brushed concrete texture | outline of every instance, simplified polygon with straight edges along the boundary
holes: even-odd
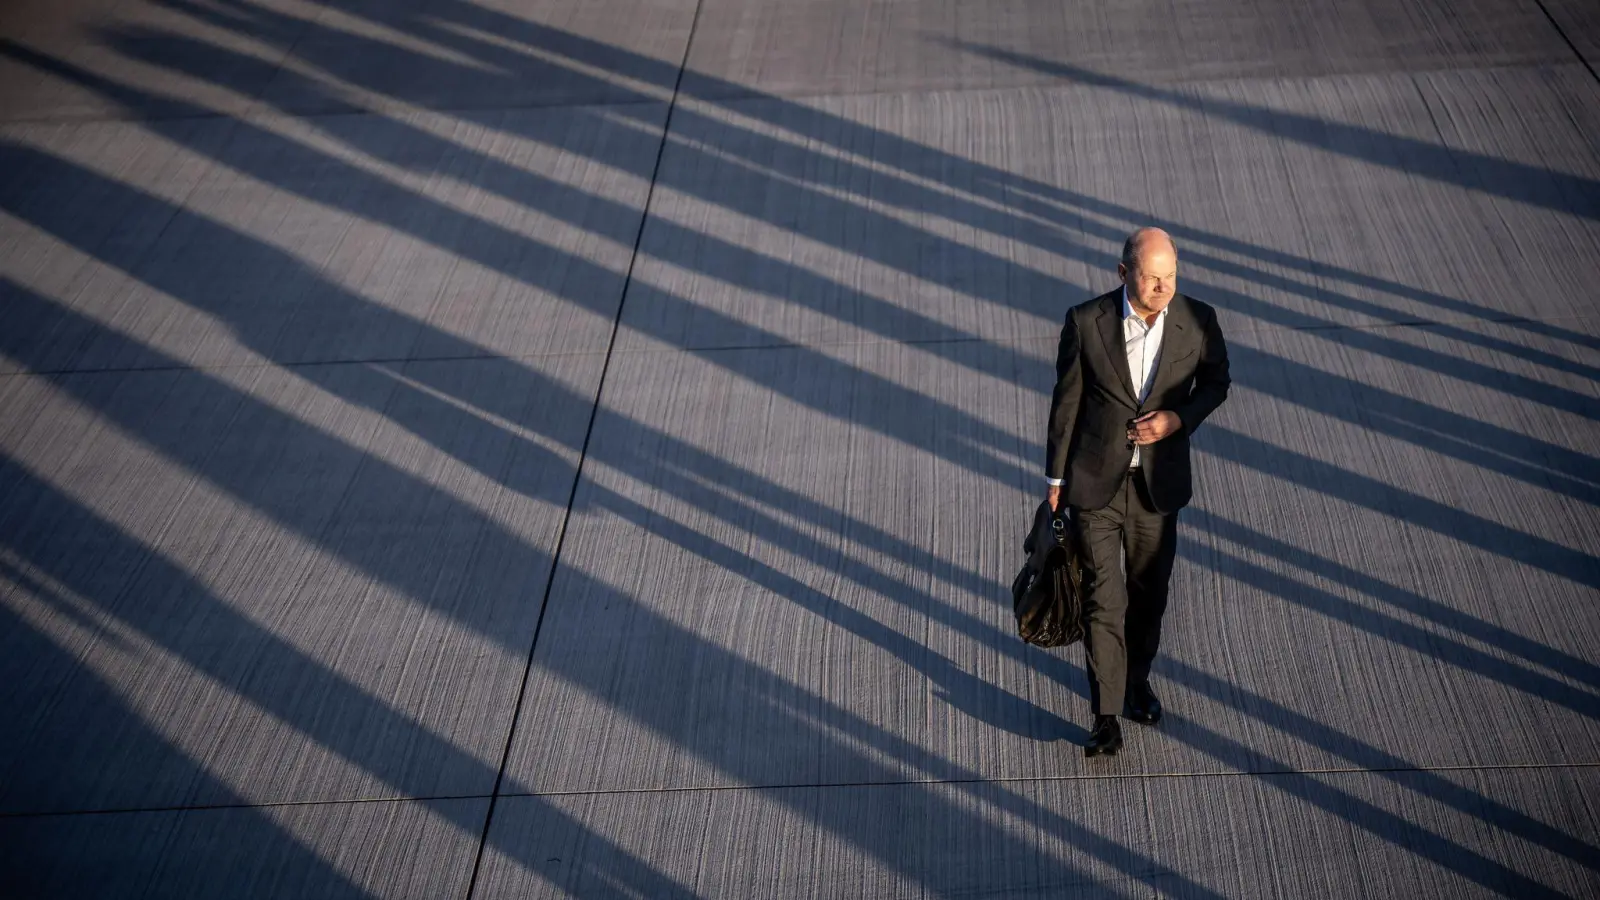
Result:
[[[333,0],[316,5],[322,12],[313,26],[303,30],[293,20],[264,15],[240,29],[250,34],[262,27],[275,33],[268,40],[294,48],[290,60],[304,66],[310,80],[286,67],[263,93],[263,101],[304,113],[338,111],[345,101],[383,108],[394,104],[444,110],[463,110],[626,102],[669,97],[688,42],[696,8],[695,0],[406,0]],[[334,83],[346,88],[340,97],[316,82]]]
[[[1302,767],[1528,760],[1593,762],[1600,669],[1594,668],[1592,606],[1600,570],[1592,529],[1597,426],[1586,410],[1593,395],[1544,387],[1541,377],[1572,383],[1569,373],[1531,364],[1511,348],[1557,342],[1509,323],[1469,329],[1385,329],[1386,347],[1365,330],[1249,333],[1231,346],[1242,383],[1220,415],[1197,474],[1206,488],[1187,522],[1196,564],[1223,580],[1217,614],[1174,625],[1171,664],[1156,670],[1176,683],[1216,696],[1241,688],[1241,709],[1279,736],[1254,744]],[[1482,726],[1509,716],[1535,725],[1528,730]],[[1440,337],[1443,332],[1484,339],[1484,344]],[[1178,648],[1194,654],[1195,668],[1186,666]]]
[[[1028,337],[1056,324],[1068,305],[1112,286],[1119,241],[1136,225],[1157,221],[1175,232],[1184,262],[1183,287],[1223,308],[1231,331],[1268,325],[1298,328],[1556,316],[1568,311],[1546,298],[1574,294],[1588,269],[1571,261],[1600,255],[1600,160],[1575,109],[1597,89],[1585,71],[1571,65],[1514,78],[1487,71],[1428,75],[1426,96],[1412,74],[1156,87],[1121,81],[1042,89],[683,104],[676,110],[635,272],[637,289],[624,309],[620,346],[734,347],[885,339],[922,341]],[[1465,136],[1495,130],[1516,109],[1523,118],[1513,155]],[[1431,122],[1435,106],[1455,113],[1447,136]],[[1540,105],[1518,99],[1527,94],[1554,98]]]
[[[1541,0],[1541,5],[1555,22],[1564,36],[1590,66],[1600,65],[1600,10],[1584,0]]]
[[[193,898],[197,900],[244,900],[248,898],[438,898],[465,895],[487,807],[486,799],[139,812],[95,816],[0,818],[0,893],[7,897],[49,900],[72,898]]]
[[[902,345],[855,345],[827,349],[615,354],[547,616],[511,772],[542,789],[900,779],[927,767],[922,708],[934,688],[990,692],[924,644],[931,585],[948,579],[973,604],[958,614],[970,629],[1004,624],[995,589],[999,559],[1013,559],[1017,537],[999,523],[1020,515],[1023,442],[1009,432],[1028,398],[1005,349],[970,342],[937,346],[957,364]],[[997,518],[993,527],[961,528],[962,539],[948,548],[928,544],[951,511],[924,486],[938,483]],[[873,435],[857,421],[885,422],[893,435]],[[906,480],[906,465],[924,465],[926,483]]]
[[[1103,260],[1110,240],[1081,247],[1078,233],[1065,234],[1004,207],[1010,168],[1044,168],[1046,184],[1068,182],[1048,148],[1051,106],[1042,97],[986,93],[833,98],[802,103],[783,101],[685,102],[676,110],[635,272],[637,290],[626,303],[619,346],[747,346],[865,340],[940,340],[1027,335],[1047,320],[1058,321],[1064,297],[1079,291],[1090,275],[1084,257]]]
[[[1353,772],[1265,775],[1240,786],[1223,777],[1149,781],[1148,808],[1158,854],[1171,871],[1180,875],[1200,871],[1221,896],[1340,896],[1381,898],[1487,896],[1587,896],[1600,883],[1594,855],[1600,841],[1593,814],[1600,782],[1593,769],[1510,769],[1466,771]],[[1173,884],[1161,896],[1193,896],[1195,892]]]
[[[1318,306],[1296,307],[1292,316],[1257,307],[1255,315],[1295,327],[1562,316],[1572,310],[1549,299],[1573,293],[1570,259],[1592,257],[1600,247],[1600,160],[1583,114],[1573,114],[1595,90],[1594,82],[1578,66],[1522,72],[1521,80],[1473,70],[1405,76],[1360,76],[1299,82],[1244,82],[1199,86],[1194,107],[1229,130],[1277,138],[1261,167],[1269,176],[1238,181],[1226,192],[1228,221],[1257,219],[1272,193],[1297,210],[1309,267],[1294,259],[1284,261],[1316,277]],[[1151,96],[1141,87],[1118,85],[1131,96]],[[1188,103],[1168,92],[1159,99],[1166,104]],[[1239,292],[1249,297],[1247,271]],[[1230,154],[1250,149],[1236,143]]]
[[[1592,493],[1593,396],[1545,384],[1526,360],[1451,340],[1442,348],[1406,329],[1297,331],[1263,328],[1234,341],[1236,396],[1197,436],[1199,491],[1175,580],[1166,651],[1155,673],[1169,692],[1169,723],[1108,763],[1061,752],[1085,736],[1079,649],[1051,655],[1018,644],[1005,607],[1023,526],[1041,491],[1038,452],[1053,341],[827,345],[778,349],[616,353],[541,639],[526,709],[510,771],[544,790],[1020,777],[1095,771],[1154,773],[1340,767],[1593,762],[1600,694],[1569,679],[1571,661],[1593,672],[1591,598],[1600,581],[1593,541],[1573,531],[1593,516],[1593,497],[1552,488],[1544,465],[1501,461],[1542,452],[1568,473],[1566,486]],[[1497,588],[1486,592],[1440,563],[1463,553],[1487,559]],[[1533,596],[1523,614],[1493,614],[1504,593]],[[1510,706],[1530,728],[1483,731]],[[1514,347],[1523,332],[1509,323],[1490,337]]]
[[[266,87],[283,55],[282,50],[266,46],[247,35],[220,30],[190,13],[191,4],[127,0],[17,0],[0,8],[0,121],[119,118],[176,115],[194,103],[234,115],[249,109],[255,96]],[[173,62],[218,62],[218,79],[194,79],[171,67],[154,67],[123,51],[124,42],[148,40],[155,36],[162,41],[162,53]],[[114,98],[70,76],[72,71],[92,70],[109,83],[130,89],[130,97]],[[279,15],[315,7],[297,0],[263,0],[255,7]],[[303,20],[294,31],[296,39],[305,28]],[[137,94],[133,110],[124,102]]]
[[[1547,179],[1566,176],[1600,178],[1600,107],[1600,85],[1584,66],[1557,59],[1544,66],[1419,73],[1416,81],[1434,113],[1440,140],[1463,156],[1465,162],[1496,160],[1506,163],[1548,169]],[[1554,194],[1553,185],[1533,183],[1526,187]],[[1488,171],[1479,174],[1487,182]]]
[[[1561,554],[1594,552],[1593,537],[1573,527],[1572,513],[1595,505],[1595,440],[1600,434],[1600,408],[1593,390],[1593,318],[1374,329],[1261,330],[1239,334],[1230,344],[1230,356],[1243,378],[1222,414],[1240,440],[1211,446],[1231,461],[1280,476],[1291,484],[1320,484],[1383,513],[1473,544],[1490,534],[1544,543],[1548,552],[1528,553],[1537,543],[1520,548],[1526,562],[1591,584],[1580,558]],[[1258,394],[1267,402],[1292,405],[1327,422],[1328,432],[1313,444],[1313,467],[1296,471],[1297,456],[1274,457],[1274,446],[1317,432],[1317,425],[1276,413],[1247,417],[1231,408],[1235,398],[1253,404]],[[1247,491],[1207,495],[1218,502],[1253,500]],[[1320,473],[1344,472],[1365,480],[1340,483]],[[1479,544],[1477,549],[1498,553],[1493,545]]]
[[[1503,307],[1510,313],[1540,317],[1559,315],[1565,310],[1593,314],[1591,280],[1576,261],[1600,258],[1600,83],[1589,70],[1575,64],[1549,68],[1461,73],[1453,78],[1431,73],[1417,79],[1438,125],[1440,137],[1458,159],[1463,179],[1485,185],[1517,183],[1517,190],[1487,189],[1475,193],[1474,219],[1499,223],[1497,247],[1482,247],[1485,261],[1478,268],[1501,271],[1498,278],[1484,278],[1480,290],[1486,296],[1526,293],[1531,303],[1547,310],[1536,314],[1509,304]]]
[[[502,799],[491,829],[497,844],[533,847],[561,860],[563,870],[549,883],[537,882],[489,851],[480,878],[478,896],[590,896],[600,892],[668,897],[820,896],[829,897],[959,896],[971,892],[1108,896],[1134,892],[1150,873],[1135,870],[1149,864],[1142,785],[1130,780],[931,785],[845,785],[748,790],[550,796]],[[603,843],[573,829],[576,824],[606,839]]]
[[[421,362],[406,364],[9,376],[1,421],[19,417],[0,450],[5,612],[19,624],[3,632],[7,669],[0,754],[0,810],[34,812],[222,803],[215,782],[252,802],[484,794],[494,785],[601,365],[602,355],[564,355],[530,359]],[[127,736],[152,729],[181,752],[143,751]]]
[[[670,93],[696,11],[693,0],[508,0],[478,4],[464,0],[410,0],[406,2],[263,0],[221,3],[90,0],[56,3],[28,0],[6,5],[0,23],[0,120],[182,116],[198,106],[228,114],[243,114],[264,103],[306,114],[348,112],[354,109],[488,109],[618,102],[640,99],[639,90]],[[85,72],[111,86],[111,93],[83,80]]]
[[[27,175],[0,188],[5,225],[32,252],[6,256],[0,278],[67,301],[72,309],[116,333],[98,342],[53,320],[21,323],[40,338],[34,370],[148,367],[160,359],[198,365],[511,355],[606,349],[638,227],[665,110],[657,104],[607,118],[590,109],[512,111],[486,124],[461,123],[435,114],[234,121],[225,136],[178,119],[138,125],[37,126],[11,129],[0,140],[0,162]],[[102,209],[119,214],[109,227]]]
[[[1600,308],[1600,86],[1559,33],[1588,48],[1587,8],[1549,0],[1095,3],[795,0],[21,0],[0,8],[0,896],[463,896],[483,854],[475,896],[1586,896],[1596,894],[1600,701]],[[1194,438],[1198,493],[1184,520],[1157,686],[1169,712],[1112,760],[1086,761],[1082,648],[1045,652],[1017,640],[1007,591],[1036,502],[1056,331],[1066,307],[1109,288],[1122,237],[1146,222],[1169,227],[1183,252],[1182,288],[1218,307],[1234,355],[1235,396]]]
[[[1588,895],[1596,887],[1594,806],[1600,786],[1593,769],[1517,769],[1479,772],[1340,773],[923,785],[839,786],[508,798],[501,801],[492,826],[496,844],[519,846],[560,866],[536,879],[490,850],[479,882],[478,896],[907,897],[993,895],[1032,897],[1181,897],[1330,896],[1376,898],[1477,896],[1504,893],[1544,897]]]
[[[167,139],[115,122],[0,126],[0,153],[7,177],[0,181],[0,245],[7,249],[0,261],[0,289],[9,299],[0,305],[0,333],[28,337],[27,355],[0,357],[0,372],[68,370],[81,355],[84,343],[91,338],[87,321],[70,313],[82,297],[104,296],[104,306],[139,290],[138,282],[101,259],[135,260],[145,255],[171,220],[176,206],[212,164],[208,156],[224,144],[231,130],[227,124],[206,120],[191,120],[175,127],[177,140],[203,149],[199,154],[175,152]],[[57,301],[47,306],[9,301],[10,292],[23,289]],[[73,241],[62,241],[37,222],[59,216],[59,228],[70,231]],[[84,172],[85,178],[62,178],[62,171]],[[77,159],[81,169],[66,169],[67,159]]]
[[[1014,87],[1046,81],[1039,75],[951,52],[951,47],[980,46],[1160,83],[1212,78],[1254,78],[1528,63],[1571,53],[1536,5],[1477,0],[1462,3],[1367,0],[1360,2],[1200,2],[1186,3],[1026,0],[978,4],[949,0],[847,2],[843,0],[705,0],[689,59],[684,88],[697,96],[719,96],[756,91],[785,96],[954,88]]]

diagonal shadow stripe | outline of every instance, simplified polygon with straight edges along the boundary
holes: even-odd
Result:
[[[492,784],[494,770],[410,720],[327,667],[217,601],[178,568],[144,548],[136,548],[154,569],[143,580],[166,586],[158,592],[203,605],[209,614],[229,623],[224,630],[247,635],[253,659],[196,654],[181,641],[183,618],[159,618],[152,609],[117,598],[103,600],[106,611],[326,747],[403,792],[421,766],[449,766]],[[901,760],[920,761],[920,748],[879,734],[877,728],[670,623],[656,619],[683,654],[713,659],[728,672],[728,682],[749,691],[750,703],[789,723],[789,733],[812,735],[819,748],[887,781],[895,771],[868,759],[848,743],[819,730],[810,716],[825,708],[829,719],[853,722],[851,740],[891,746]],[[230,493],[240,490],[239,474],[215,469],[144,429],[122,409],[85,390],[83,375],[53,380],[54,384],[139,440],[155,440],[155,448]],[[392,582],[420,602],[430,600],[429,581],[416,580],[411,570],[393,570],[394,553],[374,558],[351,556],[346,545],[329,545],[318,530],[295,520],[293,509],[261,505],[245,490],[239,499],[374,577]],[[360,452],[197,371],[189,370],[184,377],[201,380],[209,391],[228,395],[230,405],[253,408],[250,415],[271,422],[266,431],[287,440],[317,445],[322,458],[352,457]],[[130,540],[53,487],[13,463],[0,468],[0,482],[11,496],[29,495],[30,505],[70,510],[78,528],[96,533],[92,543],[111,544]],[[1158,871],[1154,862],[1057,814],[1018,798],[1013,813],[1049,822],[1078,845],[1107,860],[1134,859],[1140,863],[1136,875]],[[434,507],[458,507],[460,502],[371,456],[361,456],[363,468],[382,473],[372,488],[381,494],[406,493],[427,496]],[[912,878],[920,877],[857,820],[843,816],[825,824],[845,839]],[[57,564],[35,543],[44,536],[32,530],[13,532],[10,525],[0,536],[18,553],[66,583],[76,584],[83,570]],[[686,747],[740,781],[751,761],[728,758],[723,737]],[[667,709],[623,708],[616,710],[667,736],[681,737],[682,718]],[[479,543],[516,542],[524,555],[551,561],[472,510],[458,511],[487,534]],[[562,570],[578,589],[598,593],[650,615],[626,596],[568,568]],[[949,804],[942,813],[979,835],[995,825]],[[372,734],[406,736],[414,749],[401,759],[389,755],[390,740],[372,744]],[[1084,874],[1057,860],[1046,866],[1048,878],[1082,880]],[[608,682],[587,685],[579,677],[578,686],[603,697]],[[25,301],[24,288],[10,287],[7,303]],[[271,671],[272,678],[243,677],[238,667],[248,672]],[[525,856],[530,848],[498,847],[503,852]],[[528,793],[514,781],[506,782],[507,793]],[[460,618],[464,610],[453,605],[439,610]],[[994,833],[991,840],[1017,840],[1015,834]],[[350,722],[366,723],[360,734],[347,728]],[[795,707],[786,697],[809,696]],[[1216,896],[1195,884],[1197,896]],[[482,823],[458,823],[475,831]],[[492,633],[482,621],[473,628]],[[523,861],[537,871],[536,858]],[[556,669],[556,677],[576,677]],[[16,348],[0,347],[9,356]]]
[[[1129,222],[1148,221],[1150,212],[1126,207],[983,165],[838,116],[691,70],[683,88],[684,94],[796,135],[852,152],[858,147],[874,147],[878,157],[894,159],[898,170],[942,184],[954,181],[976,195],[1014,211],[1031,210],[1056,221],[1064,210],[1073,229],[1095,231],[1095,223],[1082,215],[1086,211]],[[678,75],[675,67],[619,47],[469,2],[450,0],[430,5],[425,16],[403,6],[354,5],[348,0],[318,0],[321,4],[477,58],[495,60],[504,71],[519,72],[534,62],[504,49],[507,40],[544,55],[539,64],[549,57],[565,58],[584,67],[660,87],[670,86]],[[1304,259],[1285,252],[1185,226],[1169,225],[1167,229],[1182,240],[1401,297],[1454,313],[1491,321],[1508,321],[1505,313],[1361,272]],[[1600,349],[1600,337],[1579,334],[1544,321],[1512,318],[1507,323],[1533,334]],[[474,38],[458,29],[499,37],[500,44]],[[1385,151],[1395,166],[1406,166],[1405,156]],[[728,98],[732,95],[769,102],[738,103]],[[240,10],[254,6],[242,0],[226,0]],[[1026,227],[1010,231],[1018,239],[1028,239]],[[336,74],[359,79],[361,74],[337,69]],[[1067,209],[1045,202],[1045,197],[1067,204]],[[1119,243],[1125,235],[1117,232],[1108,238]],[[413,98],[427,107],[425,98]]]
[[[1448,184],[1592,220],[1600,218],[1600,182],[1589,179],[1358,126],[1329,121],[1302,114],[1276,110],[1149,85],[1059,62],[963,41],[943,41],[952,49],[1057,77],[1068,82],[1098,87],[1232,122],[1279,138]]]
[[[1309,575],[1325,578],[1347,586],[1376,601],[1443,626],[1464,636],[1518,655],[1532,663],[1600,688],[1600,668],[1593,661],[1576,656],[1466,613],[1457,608],[1395,585],[1343,563],[1307,549],[1293,546],[1277,538],[1205,509],[1193,509],[1185,516],[1189,523],[1222,539],[1292,564]]]
[[[168,862],[177,825],[167,824],[166,832],[145,846],[153,852],[139,855],[144,871],[130,876],[129,866],[113,867],[91,849],[54,843],[50,838],[57,832],[7,816],[0,818],[0,829],[10,837],[0,841],[0,896],[19,898],[67,897],[67,881],[78,891],[91,884],[96,897],[138,896],[155,881],[155,872]],[[96,716],[96,727],[118,734],[118,753],[128,757],[159,761],[160,769],[181,769],[197,788],[224,803],[242,806],[247,800],[152,728],[145,718],[127,705],[110,683],[84,673],[77,660],[13,611],[14,599],[0,603],[0,629],[10,664],[20,669],[73,671],[78,691],[89,694]],[[230,837],[274,858],[284,869],[294,871],[303,884],[341,897],[378,899],[357,884],[306,843],[258,810],[243,810],[230,819]],[[0,480],[10,481],[9,460],[0,459]],[[28,684],[23,672],[14,672],[16,680],[7,679],[10,684]],[[21,724],[8,715],[5,720],[7,731]],[[100,863],[99,872],[85,873],[83,868]],[[16,738],[7,736],[0,745],[12,743]]]
[[[61,177],[59,173],[53,175],[52,168],[63,166],[60,162],[37,158],[35,151],[18,151],[7,156],[16,160],[20,166],[25,166],[43,176]],[[744,365],[739,370],[748,377],[754,377],[758,382],[771,385],[776,383],[764,357],[754,357],[751,362]],[[262,259],[263,264],[280,271],[291,272],[298,268],[298,264],[276,251],[270,251]],[[38,221],[43,218],[37,210],[29,210],[23,213],[40,224],[47,226],[69,240],[77,237],[69,223],[52,224],[46,221]],[[1325,477],[1310,480],[1320,489],[1327,490],[1334,486],[1343,486],[1344,480],[1337,470],[1327,466]],[[387,393],[375,388],[370,394],[363,393],[351,395],[347,387],[342,392],[365,405],[380,404]],[[157,283],[156,286],[185,299],[192,295],[193,291],[183,284],[167,284]],[[123,187],[112,184],[102,184],[98,189],[109,196],[138,195]],[[223,230],[216,229],[199,219],[193,219],[197,223],[194,227],[206,234],[231,234]],[[1376,492],[1368,491],[1369,496],[1355,497],[1355,502],[1371,505],[1389,489]],[[824,410],[829,409],[829,400],[821,397],[805,397],[808,404]],[[250,242],[241,240],[236,243],[244,248],[244,257],[261,254]],[[907,405],[897,398],[906,396],[910,393],[897,389],[887,401],[887,405]],[[481,355],[483,350],[461,344],[461,356]],[[68,168],[65,172],[72,172],[72,178],[82,178],[92,182],[103,180],[96,176],[88,176]],[[911,412],[926,408],[930,402],[924,398],[922,402],[909,404]],[[1517,553],[1515,546],[1497,541],[1494,546],[1504,554],[1508,546],[1513,548],[1509,553]],[[1344,499],[1352,499],[1348,491],[1335,489],[1329,492]],[[900,436],[913,441],[920,439],[918,432],[902,432]],[[223,257],[237,257],[238,253],[214,249],[214,254]],[[1372,507],[1394,515],[1393,508],[1384,503]],[[353,301],[342,301],[347,305],[372,306],[358,299]],[[1454,514],[1445,514],[1434,517],[1441,523],[1453,518]],[[192,218],[192,215],[174,210],[171,216]],[[1399,492],[1397,499],[1403,502],[1407,499],[1404,492]],[[435,437],[443,445],[448,445],[448,439]],[[131,205],[126,201],[118,201],[119,207]],[[85,247],[92,253],[99,248]],[[121,265],[134,266],[133,261]],[[830,364],[835,367],[839,365],[830,360]],[[795,393],[791,390],[793,396],[806,396]],[[158,201],[152,201],[156,205],[163,205]],[[1578,559],[1582,557],[1573,557],[1569,555],[1569,559]],[[919,416],[910,416],[912,421]],[[945,414],[942,409],[938,415]]]

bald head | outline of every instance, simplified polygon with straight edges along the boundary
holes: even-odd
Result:
[[[1164,310],[1176,293],[1177,251],[1170,236],[1160,228],[1146,227],[1133,232],[1126,240],[1118,267],[1118,273],[1127,289],[1129,303],[1139,315],[1149,317]]]

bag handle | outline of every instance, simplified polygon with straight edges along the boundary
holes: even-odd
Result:
[[[1071,523],[1071,517],[1070,506],[1063,501],[1058,508],[1052,509],[1050,518],[1051,528],[1058,543],[1065,542]]]

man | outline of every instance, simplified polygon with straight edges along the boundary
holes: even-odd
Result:
[[[1171,238],[1159,228],[1142,228],[1126,239],[1118,269],[1122,287],[1070,310],[1061,333],[1047,439],[1048,499],[1053,509],[1069,503],[1077,526],[1077,547],[1082,561],[1087,664],[1094,721],[1085,756],[1114,755],[1122,745],[1118,714],[1150,726],[1159,722],[1162,708],[1148,681],[1158,646],[1176,548],[1176,517],[1192,494],[1189,436],[1225,399],[1231,384],[1225,344],[1212,307],[1176,292],[1177,254]]]

